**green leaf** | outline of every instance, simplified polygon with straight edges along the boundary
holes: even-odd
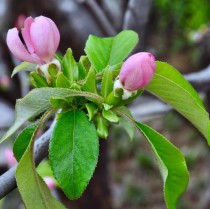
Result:
[[[88,99],[93,99],[98,101],[98,103],[102,103],[104,102],[103,98],[97,95],[92,93],[79,91],[63,88],[53,88],[48,87],[44,88],[41,88],[35,89],[28,93],[24,98],[17,100],[16,107],[16,119],[14,123],[6,133],[3,137],[0,142],[1,143],[10,137],[27,121],[31,118],[37,116],[51,107],[50,100],[50,99],[53,95],[53,97],[65,98],[77,96],[82,97],[84,97]]]
[[[30,125],[21,132],[16,139],[13,146],[13,152],[17,161],[21,161],[20,160],[25,152],[35,131],[37,127],[38,123],[36,123],[31,125]]]
[[[64,74],[63,73],[62,71],[58,76],[56,80],[56,87],[61,88],[69,88],[70,86],[70,84],[68,80]]]
[[[67,196],[71,199],[75,199],[80,197],[84,191],[93,174],[98,160],[99,144],[97,135],[95,127],[92,122],[89,121],[86,115],[81,111],[77,110],[73,110],[65,113],[61,116],[57,122],[53,131],[50,143],[49,154],[50,163],[55,177],[63,190]]]
[[[12,77],[16,74],[21,71],[34,71],[36,69],[36,65],[31,63],[26,62],[22,62],[22,63],[15,67],[12,73],[11,77]]]
[[[91,63],[95,68],[97,72],[101,71],[108,65],[112,66],[121,63],[130,53],[136,45],[138,41],[138,35],[134,31],[128,30],[126,30],[119,33],[119,34],[112,38],[113,37],[107,38],[101,38],[91,35],[89,37],[86,44],[85,51]]]
[[[113,89],[113,85],[114,85],[113,81],[113,77],[111,69],[109,67],[105,69],[103,74],[101,86],[101,93],[104,98],[105,98],[110,94]]]
[[[160,62],[156,62],[156,71],[152,81],[146,88],[146,90],[153,94],[172,106],[175,109],[185,117],[203,134],[210,145],[209,115],[204,108],[203,104],[197,93],[194,89],[190,84],[175,68],[166,63]]]
[[[93,67],[91,67],[89,71],[85,81],[82,87],[83,90],[89,92],[95,93],[97,94],[96,79],[96,75],[95,71]]]
[[[184,157],[180,150],[177,148],[171,143],[163,136],[154,130],[150,127],[142,123],[136,122],[136,125],[146,138],[150,144],[156,156],[160,168],[164,183],[164,195],[166,204],[168,209],[176,209],[176,205],[177,201],[183,192],[185,191],[189,181],[189,175]]]
[[[78,69],[76,61],[75,62],[72,52],[73,51],[69,48],[68,48],[66,53],[63,58],[63,72],[64,74],[68,79],[71,84],[72,82],[77,80],[78,78]]]
[[[65,209],[65,207],[52,196],[49,189],[41,177],[37,174],[33,157],[33,149],[37,128],[36,130],[30,141],[30,142],[27,148],[18,165],[16,172],[16,178],[18,189],[20,193],[25,206],[28,209],[35,209],[33,208],[42,209]]]

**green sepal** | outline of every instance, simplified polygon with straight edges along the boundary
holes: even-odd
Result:
[[[96,119],[97,127],[97,133],[100,138],[106,139],[108,136],[108,130],[109,122],[104,118],[100,115],[97,115]]]
[[[111,70],[108,66],[104,71],[103,74],[101,86],[101,95],[105,98],[110,94],[113,89],[114,84],[113,81],[113,75]]]
[[[41,75],[35,72],[32,72],[30,73],[32,85],[33,84],[36,88],[47,87],[49,86],[45,78]]]
[[[98,111],[98,109],[96,105],[92,103],[86,103],[85,105],[87,109],[88,113],[89,120],[91,121]]]
[[[68,80],[64,74],[62,73],[64,72],[60,72],[56,80],[56,87],[61,88],[69,88],[70,86],[70,84]]]
[[[82,87],[82,90],[89,92],[95,93],[97,94],[96,79],[96,73],[94,68],[92,67],[91,67],[86,78],[84,83]]]
[[[78,77],[78,67],[76,61],[75,62],[72,52],[73,51],[69,48],[68,48],[65,55],[64,56],[62,64],[63,62],[63,71],[64,75],[68,78],[69,82],[72,83],[75,81],[77,81]]]
[[[103,110],[102,112],[102,116],[107,120],[110,122],[117,123],[119,122],[120,118],[121,117],[118,117],[116,113],[111,110]]]

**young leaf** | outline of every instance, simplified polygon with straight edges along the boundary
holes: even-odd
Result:
[[[117,123],[118,123],[120,119],[117,115],[116,113],[111,110],[105,110],[105,108],[102,112],[102,114],[103,118],[104,118],[110,122]]]
[[[183,192],[185,191],[189,181],[189,175],[184,157],[180,150],[171,143],[163,136],[154,130],[150,127],[142,123],[136,122],[137,127],[143,134],[146,138],[150,144],[156,156],[164,182],[164,195],[166,204],[168,209],[176,209],[176,205],[177,201]]]
[[[100,138],[107,139],[108,135],[108,130],[109,122],[104,118],[100,115],[97,115],[96,120],[97,129],[97,133]]]
[[[204,136],[208,141],[210,145],[209,115],[204,108],[202,102],[197,93],[194,89],[176,69],[166,63],[160,62],[156,62],[156,69],[155,74],[151,82],[146,88],[146,90],[153,94],[172,106],[175,109],[190,121]]]
[[[58,76],[56,80],[56,87],[61,88],[69,88],[70,86],[70,84],[68,80],[64,74],[63,73],[62,71]]]
[[[95,93],[97,94],[96,79],[96,75],[95,71],[93,67],[91,67],[89,71],[85,81],[82,87],[83,90],[89,92]]]
[[[98,111],[98,109],[96,105],[92,103],[86,103],[85,106],[86,106],[89,118],[90,122],[92,120],[95,115]]]
[[[81,111],[77,110],[73,110],[65,113],[60,117],[56,124],[51,137],[49,152],[49,157],[51,166],[55,177],[63,190],[67,196],[71,199],[75,199],[80,197],[84,191],[94,172],[98,159],[99,145],[95,127],[92,122],[89,121],[86,115]]]
[[[113,77],[112,72],[110,69],[111,68],[107,68],[104,70],[101,86],[101,93],[104,98],[105,98],[110,94],[113,89],[113,85],[114,85],[113,81]]]
[[[45,78],[41,75],[35,72],[31,72],[30,74],[31,78],[31,80],[33,84],[36,88],[47,87],[49,86]]]
[[[41,177],[37,174],[34,161],[33,152],[34,154],[33,149],[35,138],[35,133],[37,132],[37,128],[33,136],[32,136],[29,144],[18,165],[15,176],[16,176],[17,185],[23,201],[26,208],[29,209],[39,208],[40,209],[65,209],[65,207],[52,196],[49,189]]]
[[[86,43],[85,51],[91,63],[95,68],[97,72],[101,72],[106,66],[111,65],[109,66],[115,65],[120,63],[126,58],[136,45],[138,41],[138,34],[133,31],[129,30],[125,30],[120,33],[114,37],[106,38],[101,38],[91,35],[89,37]]]
[[[13,152],[17,161],[21,161],[20,160],[25,152],[35,131],[37,127],[38,123],[37,123],[30,125],[23,130],[18,136],[15,141],[13,147]]]
[[[67,77],[71,84],[74,80],[75,82],[78,78],[78,69],[76,61],[74,59],[72,52],[73,51],[69,48],[66,53],[63,58],[63,69],[64,67],[63,72],[66,77]]]
[[[36,65],[28,62],[23,62],[21,63],[17,66],[15,67],[12,73],[11,77],[12,77],[16,74],[21,71],[34,71],[36,69]]]
[[[98,103],[102,103],[104,102],[103,98],[97,95],[92,93],[79,91],[63,88],[53,88],[47,87],[45,88],[41,88],[35,89],[30,92],[23,98],[18,100],[16,104],[16,119],[14,123],[6,133],[0,141],[0,143],[1,143],[10,137],[28,120],[33,117],[37,116],[51,107],[50,100],[52,96],[61,98],[65,98],[69,97],[78,96],[84,97],[88,99],[92,99],[97,100]]]
[[[87,56],[81,56],[81,57],[78,64],[78,69],[79,73],[78,78],[80,80],[82,80],[86,77],[87,73],[89,70],[91,66],[91,64]]]

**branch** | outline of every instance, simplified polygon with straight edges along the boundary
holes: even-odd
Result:
[[[145,31],[148,24],[150,10],[151,10],[153,0],[130,0],[128,3],[127,9],[124,16],[123,24],[122,26],[123,30],[128,29],[130,29],[136,31],[139,35],[141,41],[140,41],[135,49],[135,51],[140,51],[145,50],[145,42],[144,44]]]
[[[107,18],[105,14],[98,4],[97,4],[95,0],[78,0],[79,3],[82,3],[88,6],[88,7],[92,12],[96,19],[100,24],[100,26],[102,26],[104,31],[108,36],[112,36],[116,35],[117,32]]]
[[[192,73],[191,73],[184,75],[185,79],[186,79],[194,86],[197,91],[200,91],[205,92],[209,90],[210,88],[210,65],[208,65],[208,66],[200,71]]]
[[[34,150],[35,158],[35,162],[37,166],[42,160],[42,159],[46,157],[48,152],[49,141],[53,128],[55,124],[55,121],[54,121],[49,129],[41,136],[36,140],[35,145],[35,152]],[[16,171],[17,165],[15,165],[2,175],[0,177],[0,199],[7,195],[10,192],[16,188],[15,171]]]

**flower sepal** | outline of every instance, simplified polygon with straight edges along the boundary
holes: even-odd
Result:
[[[38,73],[45,76],[46,79],[48,84],[51,85],[56,79],[58,75],[61,71],[61,66],[60,62],[56,59],[53,59],[51,62],[43,65],[37,65],[36,69],[37,73]]]

